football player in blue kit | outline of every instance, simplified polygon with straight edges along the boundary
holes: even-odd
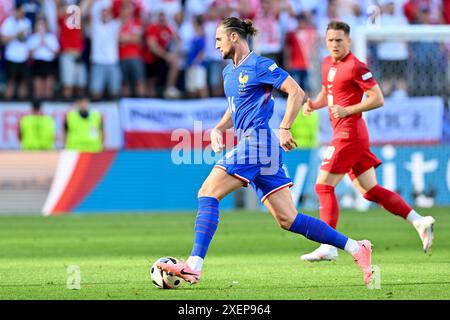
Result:
[[[369,283],[372,276],[371,253],[371,244],[369,240],[356,241],[341,234],[320,220],[298,212],[292,199],[289,188],[293,183],[287,176],[282,166],[282,152],[291,150],[297,146],[290,132],[290,127],[297,115],[304,99],[304,92],[288,73],[276,65],[273,60],[260,56],[250,50],[247,40],[247,36],[254,36],[257,32],[251,20],[232,17],[222,20],[216,31],[216,46],[224,58],[233,60],[223,69],[224,89],[228,104],[228,109],[211,133],[211,143],[213,151],[220,152],[224,149],[223,136],[225,130],[234,127],[238,142],[236,146],[221,159],[216,164],[198,192],[198,211],[195,224],[194,244],[189,258],[177,264],[158,263],[157,267],[173,275],[181,277],[192,284],[199,281],[204,259],[219,222],[219,201],[239,187],[252,185],[262,203],[266,206],[281,228],[302,235],[311,240],[335,246],[350,253],[363,272],[364,283]],[[274,101],[272,95],[273,87],[287,94],[286,111],[279,128],[279,138],[274,133],[268,124],[273,113]]]

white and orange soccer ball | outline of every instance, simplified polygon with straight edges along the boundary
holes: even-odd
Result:
[[[175,289],[179,287],[183,284],[184,280],[179,277],[170,275],[165,271],[158,269],[156,265],[159,261],[166,263],[178,264],[178,260],[173,257],[161,257],[154,262],[150,269],[150,276],[153,283],[157,288],[163,289]]]

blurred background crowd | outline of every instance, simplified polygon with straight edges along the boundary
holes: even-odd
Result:
[[[4,100],[19,99],[71,99],[76,96],[88,94],[96,101],[122,97],[206,98],[222,95],[222,57],[215,47],[215,29],[221,19],[230,15],[253,19],[259,33],[251,45],[256,52],[273,59],[287,70],[307,91],[316,92],[320,86],[320,61],[326,54],[323,38],[329,20],[343,20],[351,26],[353,31],[369,23],[393,27],[411,24],[450,24],[450,0],[191,0],[0,0],[1,59],[0,64],[0,95]],[[379,78],[385,95],[406,95],[413,96],[448,95],[449,54],[450,50],[448,43],[424,42],[413,43],[387,41],[369,45],[369,64]],[[421,69],[420,78],[412,71]]]

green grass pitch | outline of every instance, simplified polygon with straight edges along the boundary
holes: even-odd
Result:
[[[299,260],[299,256],[315,248],[316,244],[298,235],[281,230],[268,213],[254,212],[223,212],[217,233],[212,242],[205,264],[201,281],[192,287],[187,284],[176,290],[163,290],[155,288],[149,278],[149,267],[156,258],[168,255],[186,259],[192,244],[195,213],[103,215],[73,215],[57,217],[0,217],[0,299],[200,299],[204,300],[227,299],[392,299],[450,299],[450,213],[448,209],[420,209],[420,213],[436,217],[434,248],[431,256],[423,254],[418,234],[408,223],[379,209],[363,213],[342,210],[339,230],[356,239],[368,238],[374,243],[373,263],[381,269],[381,288],[371,290],[362,285],[362,273],[347,253],[341,251],[337,262],[307,263]],[[81,290],[69,290],[66,284],[68,276],[67,269],[72,264],[80,267]]]

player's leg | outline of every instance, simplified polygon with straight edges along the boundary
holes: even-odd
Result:
[[[372,167],[353,179],[354,185],[367,200],[374,202],[391,213],[405,219],[412,224],[420,235],[425,253],[428,253],[431,248],[433,239],[433,226],[435,221],[433,217],[429,216],[424,217],[419,214],[408,205],[400,195],[382,187],[378,184],[374,168]]]
[[[319,207],[320,219],[327,223],[330,226],[335,229],[337,225],[339,216],[339,211],[338,202],[335,193],[335,188],[345,175],[343,174],[337,174],[331,173],[321,169],[318,175],[315,186],[315,190],[318,197],[319,203]]]
[[[315,190],[318,197],[320,219],[335,229],[337,225],[339,216],[339,210],[337,198],[335,194],[335,187],[341,181],[344,176],[358,161],[362,153],[361,148],[359,143],[354,141],[337,140],[333,140],[332,144],[326,150],[321,166],[318,177],[316,181]],[[308,261],[320,261],[335,260],[338,255],[338,250],[334,247],[327,245],[321,245],[319,248],[310,253],[301,256],[301,260]]]
[[[335,194],[335,186],[341,181],[345,174],[334,174],[320,169],[316,182],[315,189],[319,202],[319,209],[320,219],[334,229],[336,229],[339,216],[339,208],[337,198]],[[301,260],[313,262],[322,261],[332,261],[336,260],[338,253],[336,247],[326,244],[322,244],[318,248],[311,252],[301,256]]]
[[[331,145],[326,149],[316,182],[315,189],[319,202],[319,211],[321,219],[333,228],[336,228],[338,222],[339,210],[337,199],[335,193],[335,187],[342,179],[347,172],[358,162],[364,151],[361,146],[357,141],[348,141],[336,139],[332,141]]]
[[[321,220],[303,214],[297,211],[288,188],[283,188],[271,194],[265,199],[264,204],[267,207],[278,223],[283,229],[300,234],[311,240],[336,247],[346,251],[352,255],[355,261],[363,271],[363,275],[365,283],[370,282],[372,274],[371,259],[371,244],[369,240],[356,241],[345,236],[334,229]]]
[[[189,257],[186,262],[181,262],[177,265],[161,263],[157,264],[160,268],[181,277],[192,284],[197,282],[200,277],[202,265],[211,241],[217,228],[219,220],[219,201],[233,191],[243,186],[243,181],[229,174],[225,171],[215,166],[206,179],[198,192],[198,211],[195,223],[195,232],[193,248]]]

